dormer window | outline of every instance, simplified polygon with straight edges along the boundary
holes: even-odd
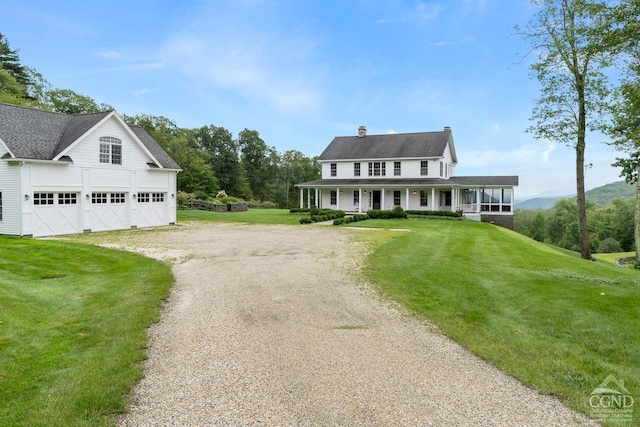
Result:
[[[110,137],[99,137],[100,144],[99,157],[99,163],[113,164],[122,165],[122,143],[120,139],[114,137]]]

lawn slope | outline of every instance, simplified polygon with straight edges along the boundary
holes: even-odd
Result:
[[[610,374],[623,381],[627,389],[636,397],[640,391],[640,343],[638,339],[640,328],[640,273],[636,270],[621,268],[602,262],[585,261],[562,253],[509,230],[471,221],[410,220],[389,222],[372,221],[367,225],[413,229],[408,233],[397,233],[376,249],[370,260],[372,280],[386,293],[415,312],[432,320],[446,334],[501,369],[544,393],[558,396],[564,403],[589,414],[589,394]],[[633,421],[638,424],[638,410]]]

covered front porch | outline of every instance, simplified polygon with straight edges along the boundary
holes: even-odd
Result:
[[[300,208],[308,208],[314,206],[339,210],[347,212],[364,213],[372,209],[389,210],[399,206],[406,210],[427,210],[458,211],[469,214],[478,214],[483,210],[497,212],[513,212],[511,190],[506,189],[495,189],[477,188],[463,188],[456,186],[405,186],[401,187],[393,186],[379,186],[356,187],[350,186],[322,187],[318,186],[314,187],[301,185],[299,189],[300,193]]]

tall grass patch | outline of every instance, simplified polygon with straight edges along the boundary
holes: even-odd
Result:
[[[496,366],[544,393],[557,396],[565,403],[589,415],[589,394],[609,375],[619,378],[634,396],[640,395],[640,343],[637,338],[640,327],[640,276],[638,272],[599,262],[586,261],[570,256],[508,230],[486,224],[464,221],[427,221],[410,219],[401,222],[401,227],[413,229],[411,233],[397,233],[396,237],[381,244],[370,259],[372,279],[383,291],[415,312],[432,320],[446,334]],[[633,422],[638,423],[638,409]]]
[[[110,414],[126,411],[126,397],[129,389],[142,375],[142,362],[147,339],[146,327],[158,320],[162,300],[167,297],[173,278],[168,265],[135,254],[88,245],[64,242],[0,237],[0,425],[23,426],[82,426],[111,425]]]

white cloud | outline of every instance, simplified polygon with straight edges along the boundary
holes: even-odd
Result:
[[[432,21],[438,18],[442,10],[442,6],[424,3],[418,3],[415,10],[419,18],[423,21]]]
[[[548,143],[547,149],[542,152],[542,160],[543,164],[548,164],[550,160],[551,153],[556,149],[557,145],[558,144],[552,141],[547,141],[547,145]]]
[[[236,92],[250,101],[262,103],[267,108],[274,108],[286,113],[292,113],[315,108],[323,99],[321,91],[316,88],[316,80],[321,74],[319,70],[308,67],[305,57],[312,54],[314,43],[303,39],[284,40],[276,36],[249,33],[237,34],[231,29],[218,35],[204,32],[175,35],[162,47],[162,57],[170,64],[192,79],[195,85],[206,88],[211,86]]]

